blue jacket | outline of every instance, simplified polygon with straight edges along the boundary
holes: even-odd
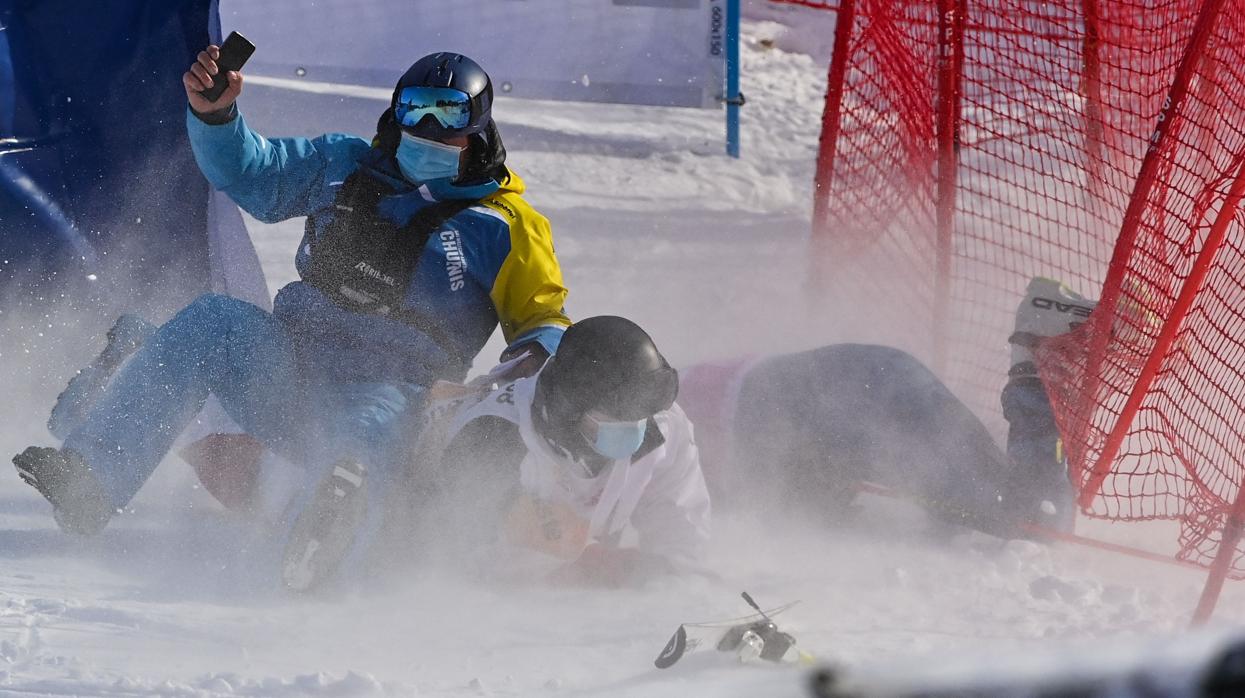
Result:
[[[535,341],[552,354],[569,320],[563,310],[566,292],[554,251],[548,221],[523,200],[524,183],[511,172],[497,191],[446,221],[431,235],[412,276],[405,305],[439,330],[441,345],[412,325],[378,315],[362,314],[342,308],[311,284],[298,280],[278,291],[273,312],[290,331],[305,369],[332,382],[400,381],[426,385],[438,379],[460,381],[499,323],[510,349]],[[327,134],[314,139],[292,138],[269,139],[250,130],[240,114],[227,124],[209,125],[188,112],[187,125],[195,157],[207,180],[254,217],[267,223],[313,214],[294,261],[304,279],[310,267],[310,242],[323,233],[333,215],[335,198],[346,176],[360,168],[393,185],[398,193],[381,200],[377,211],[400,226],[436,199],[427,191],[403,180],[391,158],[375,149],[364,139],[344,134]]]

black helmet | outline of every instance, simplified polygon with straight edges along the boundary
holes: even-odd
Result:
[[[549,438],[562,447],[578,451],[581,439],[574,438],[580,418],[593,409],[617,420],[641,420],[669,408],[677,397],[678,383],[677,373],[660,353],[649,335],[636,324],[622,317],[598,316],[579,321],[566,330],[558,349],[539,374],[536,392],[536,410]]]
[[[447,128],[431,115],[425,115],[418,123],[404,129],[413,135],[436,140],[465,135],[469,138],[468,152],[458,184],[473,184],[492,178],[503,179],[506,152],[491,114],[493,92],[490,78],[481,66],[469,57],[451,52],[438,52],[419,59],[404,73],[395,86],[390,105],[378,121],[376,146],[389,154],[395,153],[400,137],[400,127],[395,118],[395,109],[402,91],[409,87],[445,87],[462,91],[470,97],[470,116],[464,127]]]
[[[441,141],[447,137],[477,134],[484,132],[492,120],[491,111],[493,100],[493,91],[490,78],[483,68],[473,60],[460,54],[448,52],[438,52],[424,57],[415,62],[398,81],[391,99],[391,108],[395,107],[402,91],[409,87],[442,87],[455,89],[467,94],[470,99],[470,117],[466,125],[456,128],[447,128],[430,115],[426,115],[418,123],[405,129],[414,135]]]

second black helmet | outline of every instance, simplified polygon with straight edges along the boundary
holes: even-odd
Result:
[[[543,408],[548,425],[559,435],[569,434],[588,411],[596,410],[615,420],[641,420],[671,407],[678,393],[678,377],[647,333],[632,321],[616,316],[597,316],[576,322],[565,331],[558,349],[540,373],[537,386],[537,400]]]

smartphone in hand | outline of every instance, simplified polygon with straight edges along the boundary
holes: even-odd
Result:
[[[213,82],[212,86],[200,92],[203,97],[214,103],[228,87],[228,81],[226,76],[229,71],[240,71],[254,51],[256,46],[236,31],[232,31],[220,47],[219,55],[216,60],[218,72],[212,76]]]

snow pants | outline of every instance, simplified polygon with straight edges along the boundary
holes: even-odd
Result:
[[[1009,530],[1019,513],[1005,491],[1012,470],[1007,457],[975,415],[926,367],[904,351],[878,345],[836,344],[797,354],[774,357],[758,363],[742,380],[735,420],[735,469],[747,471],[747,479],[787,502],[807,504],[825,512],[847,505],[858,491],[860,482],[873,482],[903,493],[926,505],[931,514],[994,533]]]
[[[379,502],[418,432],[425,390],[415,384],[375,383],[327,384],[301,372],[292,339],[275,317],[252,304],[223,295],[205,295],[194,301],[156,331],[122,367],[84,420],[66,438],[63,446],[82,455],[117,508],[126,506],[172,447],[177,437],[214,394],[235,423],[284,458],[307,468],[309,492],[335,461],[348,456],[361,459],[368,469],[369,499]],[[377,529],[379,517],[366,523],[365,529]],[[381,507],[368,507],[370,520]]]

